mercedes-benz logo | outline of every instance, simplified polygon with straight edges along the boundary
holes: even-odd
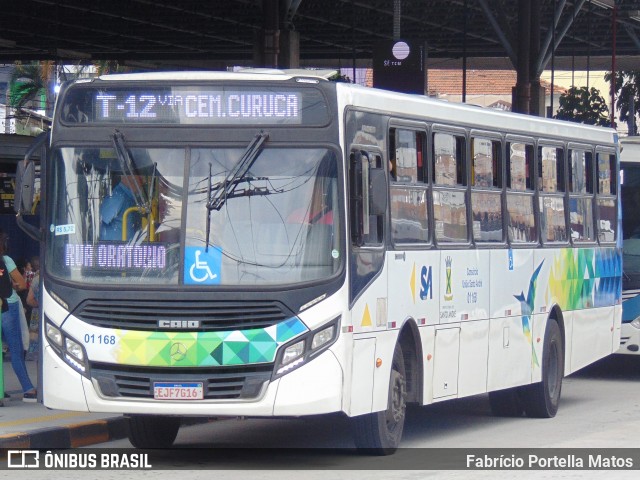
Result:
[[[187,352],[187,348],[184,344],[175,342],[171,346],[170,351],[170,355],[171,359],[175,361],[179,361],[185,358]]]

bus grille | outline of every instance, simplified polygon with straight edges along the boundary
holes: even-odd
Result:
[[[273,301],[221,301],[199,300],[180,301],[166,300],[101,300],[91,299],[82,303],[74,313],[81,320],[98,327],[137,330],[161,330],[158,325],[159,320],[180,321],[199,321],[199,327],[186,326],[182,328],[173,326],[171,330],[208,331],[241,330],[246,329],[265,328],[289,318],[294,315],[280,303]]]
[[[105,397],[120,398],[126,398],[153,399],[154,382],[167,382],[178,383],[203,382],[204,400],[232,400],[255,399],[260,393],[264,385],[271,377],[273,365],[269,364],[255,366],[207,368],[198,369],[196,373],[187,373],[178,368],[169,369],[163,368],[125,367],[108,365],[102,364],[93,364],[91,368],[91,377],[98,382],[101,392]]]

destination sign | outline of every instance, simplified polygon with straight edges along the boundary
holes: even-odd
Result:
[[[314,89],[292,89],[223,87],[180,86],[149,88],[96,88],[83,86],[69,91],[63,102],[61,120],[65,123],[98,123],[115,124],[130,123],[153,124],[220,125],[297,125],[308,123],[316,125],[326,123],[328,116],[322,94]]]
[[[69,244],[65,245],[64,262],[65,267],[80,268],[106,271],[110,270],[118,271],[145,270],[149,271],[158,270],[164,270],[166,266],[167,247],[163,245],[148,244],[134,245],[110,243],[101,243],[99,244]]]

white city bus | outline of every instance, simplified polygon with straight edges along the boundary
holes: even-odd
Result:
[[[352,419],[356,447],[389,454],[400,444],[407,403],[423,405],[488,392],[495,414],[553,418],[558,408],[563,377],[619,349],[621,319],[621,253],[618,211],[618,145],[614,130],[547,120],[328,81],[320,71],[116,74],[72,83],[61,90],[56,106],[47,159],[42,165],[43,276],[43,401],[47,407],[79,411],[122,412],[130,417],[130,441],[137,447],[171,446],[184,416],[288,417],[341,412]],[[31,206],[31,163],[27,157],[20,170],[18,208]],[[123,197],[121,178],[142,180]],[[113,200],[127,211],[119,217]]]

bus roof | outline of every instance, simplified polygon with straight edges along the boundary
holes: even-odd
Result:
[[[185,81],[194,80],[198,81],[219,80],[287,80],[296,77],[302,77],[327,80],[338,73],[337,70],[289,69],[249,68],[245,68],[234,72],[224,71],[179,71],[157,72],[133,73],[123,73],[103,75],[97,78],[102,80],[117,81]]]
[[[507,131],[517,135],[533,135],[543,138],[570,138],[578,142],[595,142],[605,145],[611,145],[617,142],[615,129],[549,119],[460,103],[453,103],[421,95],[401,93],[346,83],[336,82],[336,87],[340,108],[351,106],[381,111],[393,115],[408,117],[420,120],[426,119],[434,123],[442,122],[448,125],[464,126],[497,132]],[[178,71],[110,74],[100,76],[98,80],[111,81],[212,81],[219,80],[234,81],[283,81],[295,78],[303,78],[325,81],[337,74],[337,70],[278,69],[246,68],[234,72],[220,71]],[[90,82],[93,80],[81,80],[76,83]]]
[[[613,128],[595,126],[516,113],[466,104],[449,102],[420,95],[411,95],[359,86],[340,82],[337,86],[339,100],[345,106],[349,105],[388,112],[393,115],[411,116],[418,119],[426,117],[435,124],[442,122],[451,126],[465,126],[477,129],[498,132],[507,132],[523,136],[534,135],[540,138],[569,138],[577,142],[596,142],[605,145],[613,145],[617,140],[617,133]]]

